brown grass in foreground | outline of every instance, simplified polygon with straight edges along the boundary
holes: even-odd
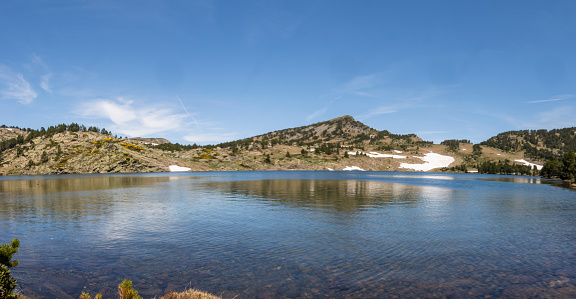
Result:
[[[193,289],[190,289],[183,292],[171,292],[165,295],[160,297],[159,299],[222,299],[222,297],[214,295],[208,293]],[[17,296],[18,299],[27,299],[29,298],[23,295],[19,294]]]
[[[177,292],[172,292],[165,295],[160,298],[162,299],[221,299],[221,297],[204,292],[198,290],[192,289],[190,289],[183,292],[175,293]]]

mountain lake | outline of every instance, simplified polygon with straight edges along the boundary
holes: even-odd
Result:
[[[115,298],[118,284],[124,279],[132,280],[134,288],[146,299],[173,291],[195,288],[228,298],[312,298],[503,297],[576,297],[576,191],[563,187],[560,182],[533,177],[412,172],[363,172],[286,171],[282,172],[203,172],[93,175],[17,176],[0,177],[0,243],[9,243],[14,237],[21,240],[20,251],[13,257],[21,263],[11,273],[18,281],[20,291],[32,298],[78,298],[81,292],[100,293],[106,298]]]

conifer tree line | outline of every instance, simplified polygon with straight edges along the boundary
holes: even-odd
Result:
[[[510,131],[501,133],[481,143],[481,144],[509,152],[524,151],[525,157],[537,160],[551,160],[552,158],[561,159],[563,154],[571,151],[576,152],[576,127],[548,130],[543,129],[539,130],[530,130]]]
[[[491,174],[522,175],[538,175],[538,170],[534,167],[524,165],[520,165],[510,162],[510,160],[506,159],[507,160],[494,162],[490,161],[486,161],[477,165],[478,173],[485,174]]]
[[[576,183],[576,155],[574,152],[570,151],[563,156],[561,160],[557,160],[555,157],[545,163],[541,171],[541,176],[548,178],[558,178],[564,180],[568,180],[572,183]]]

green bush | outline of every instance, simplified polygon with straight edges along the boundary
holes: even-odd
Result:
[[[0,298],[16,298],[16,295],[13,294],[14,289],[17,287],[17,283],[16,279],[12,278],[11,275],[10,268],[14,267],[18,265],[18,261],[16,260],[12,261],[12,255],[19,251],[18,249],[20,241],[16,238],[9,244],[4,244],[0,245]]]
[[[128,280],[124,280],[119,286],[118,288],[119,298],[122,299],[142,299],[142,297],[138,295],[138,292],[132,288],[132,282]]]

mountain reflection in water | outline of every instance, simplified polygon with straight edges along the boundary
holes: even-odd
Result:
[[[15,257],[21,263],[12,270],[24,293],[32,297],[77,298],[82,292],[101,293],[107,298],[115,296],[117,285],[124,279],[131,279],[143,298],[152,298],[173,290],[194,287],[231,298],[324,297],[334,298],[437,297],[576,297],[576,262],[574,251],[576,236],[576,191],[555,187],[538,178],[488,175],[387,172],[208,172],[202,173],[19,177],[0,177],[0,244],[18,236],[21,240],[21,250]]]
[[[299,207],[313,207],[318,206],[323,208],[334,209],[340,212],[354,212],[360,209],[388,205],[400,205],[411,204],[421,201],[442,201],[455,198],[458,191],[445,188],[430,186],[420,186],[374,181],[346,180],[301,180],[297,179],[281,180],[257,180],[239,181],[209,182],[205,184],[205,188],[212,188],[230,194],[239,194],[263,201],[271,201],[277,204]]]

